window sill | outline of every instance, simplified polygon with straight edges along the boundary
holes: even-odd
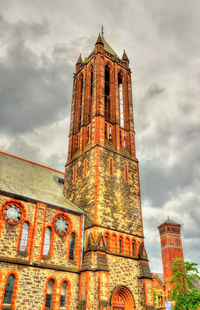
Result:
[[[68,262],[74,265],[78,265],[77,264],[75,260],[76,259],[69,259]]]
[[[44,255],[43,254],[42,259],[46,260],[50,259],[50,256],[48,255]],[[44,308],[47,309],[52,309],[50,308]]]
[[[26,257],[28,256],[28,253],[25,251],[20,251],[19,249],[18,254],[18,255]]]
[[[2,310],[12,310],[12,306],[10,305],[3,305],[2,308]]]

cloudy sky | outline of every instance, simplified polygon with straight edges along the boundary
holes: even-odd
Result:
[[[63,171],[67,152],[67,145],[74,65],[81,51],[83,58],[92,50],[102,23],[105,30],[105,38],[119,55],[126,49],[132,70],[137,156],[140,162],[140,170],[144,224],[147,250],[152,271],[162,271],[159,237],[157,226],[168,217],[182,225],[182,238],[185,258],[200,263],[200,144],[199,140],[200,118],[200,16],[200,0],[175,0],[171,1],[157,0],[123,0],[98,0],[73,1],[59,0],[23,0],[19,1],[0,0],[0,150],[31,160]]]

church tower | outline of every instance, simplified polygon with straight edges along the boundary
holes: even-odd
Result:
[[[65,174],[64,189],[64,196],[71,201],[85,212],[85,229],[83,263],[80,278],[80,300],[79,309],[135,309],[140,310],[153,309],[152,278],[144,245],[144,240],[141,205],[138,163],[135,152],[135,137],[133,116],[131,74],[128,58],[124,50],[122,58],[118,56],[105,39],[102,32],[98,37],[93,50],[83,62],[81,54],[77,61],[74,75],[72,105],[69,140],[68,157]]]
[[[161,248],[162,258],[164,277],[164,281],[167,288],[169,288],[170,287],[169,282],[173,274],[172,271],[172,264],[175,258],[182,258],[183,260],[183,252],[181,238],[181,225],[176,223],[170,219],[168,218],[165,222],[161,224],[158,228],[160,235]]]

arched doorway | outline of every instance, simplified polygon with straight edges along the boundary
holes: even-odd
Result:
[[[125,287],[123,286],[118,286],[114,291],[112,295],[111,302],[111,310],[133,310],[135,309],[133,296],[132,295],[130,291]]]

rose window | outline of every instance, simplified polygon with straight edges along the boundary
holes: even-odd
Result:
[[[69,231],[71,224],[71,222],[69,218],[64,214],[59,214],[59,216],[58,214],[54,220],[54,228],[57,234],[59,234],[61,236],[65,236]]]
[[[21,221],[23,217],[23,213],[24,211],[22,206],[20,202],[14,201],[11,201],[4,203],[2,207],[3,207],[2,214],[4,220],[9,224],[13,225],[17,224]]]

